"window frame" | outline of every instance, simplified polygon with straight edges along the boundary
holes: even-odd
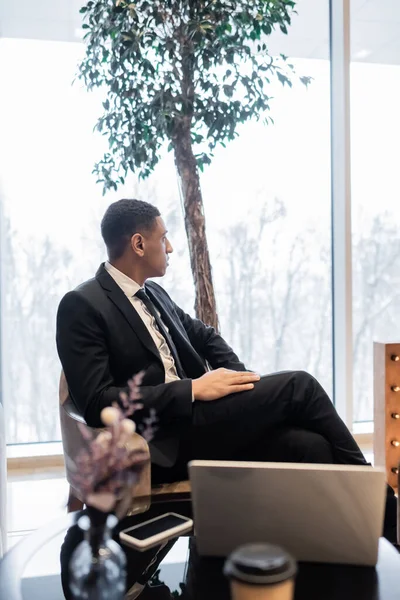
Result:
[[[350,0],[329,0],[330,61],[331,81],[330,97],[331,123],[331,214],[332,246],[331,250],[332,262],[332,337],[333,401],[340,415],[348,426],[353,430],[353,393],[352,280],[351,179],[350,144]],[[61,456],[61,441],[57,451],[50,456],[45,450],[46,442],[25,445],[25,452],[19,453],[17,458],[12,449],[13,444],[8,445],[8,463],[11,468],[15,468],[17,464],[26,465],[24,456],[34,458],[36,463],[45,465],[52,461],[54,456]],[[357,433],[355,439],[361,438],[368,446],[372,444],[372,435],[368,433]],[[2,401],[1,378],[2,327],[0,318],[0,402]],[[3,223],[2,212],[2,204],[0,200],[0,227]],[[33,450],[33,446],[42,446],[43,453]],[[1,247],[0,249],[0,282],[1,278]],[[0,284],[0,312],[2,286]]]
[[[353,429],[353,364],[352,249],[351,198],[350,125],[350,0],[330,0],[329,5],[331,91],[331,172],[332,246],[331,250],[332,262],[332,309],[333,401],[341,417],[349,428]]]

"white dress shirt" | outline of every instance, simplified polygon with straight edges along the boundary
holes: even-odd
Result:
[[[152,338],[159,352],[165,371],[165,384],[180,379],[178,375],[174,359],[164,337],[160,332],[157,326],[154,316],[150,314],[147,308],[141,300],[134,295],[141,289],[140,285],[116,268],[108,262],[105,262],[105,268],[110,275],[125,294],[144,323]],[[165,329],[169,331],[164,322],[163,323]],[[161,314],[157,311],[161,318]]]

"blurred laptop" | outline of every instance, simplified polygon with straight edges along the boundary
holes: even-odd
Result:
[[[282,546],[300,561],[349,564],[374,566],[377,562],[379,538],[382,534],[386,491],[384,469],[360,466],[279,463],[203,461],[195,460],[189,464],[197,548],[200,554],[211,556],[225,556],[242,544],[256,542],[266,542]]]

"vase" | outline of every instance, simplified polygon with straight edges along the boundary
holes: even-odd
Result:
[[[69,582],[72,597],[76,600],[123,600],[126,587],[126,558],[122,549],[111,537],[112,531],[118,522],[117,516],[110,514],[105,514],[88,508],[87,514],[78,519],[78,526],[83,531],[84,539],[76,548],[71,557],[69,568],[70,573]]]

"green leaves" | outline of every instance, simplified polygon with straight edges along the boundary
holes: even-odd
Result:
[[[311,77],[305,76],[301,76],[300,78],[300,82],[307,87],[311,83],[312,79]]]
[[[194,147],[198,167],[202,170],[211,160],[215,146],[236,138],[240,124],[254,118],[270,121],[265,115],[269,108],[268,85],[272,76],[276,75],[283,85],[291,86],[293,70],[284,57],[270,57],[267,47],[267,36],[277,27],[286,34],[295,2],[288,0],[168,0],[162,2],[115,0],[95,0],[87,3],[80,11],[84,20],[86,56],[79,66],[78,76],[89,90],[98,87],[104,90],[103,113],[95,128],[108,138],[109,150],[93,171],[105,189],[116,189],[130,170],[147,177],[158,162],[162,144],[167,140],[172,151],[184,138]],[[308,86],[310,79],[302,76],[301,82]]]
[[[211,164],[211,159],[209,155],[205,153],[202,153],[195,155],[196,161],[199,168],[202,173],[204,170],[204,166],[207,165]]]
[[[283,87],[286,83],[289,87],[292,87],[292,83],[291,82],[286,75],[279,70],[276,70],[276,74],[279,80],[282,83]]]

